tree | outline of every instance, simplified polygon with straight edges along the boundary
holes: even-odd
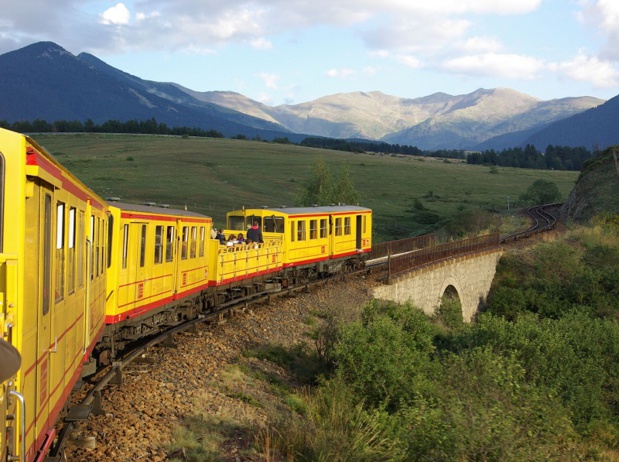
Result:
[[[324,158],[319,158],[312,168],[312,174],[305,184],[297,199],[297,205],[301,206],[324,205],[328,205],[331,201],[332,177]]]
[[[352,183],[349,171],[348,166],[342,167],[335,182],[327,164],[323,158],[319,158],[312,168],[312,173],[309,179],[305,183],[297,198],[296,202],[298,206],[305,206],[339,204],[356,204],[359,200],[360,195]]]
[[[332,197],[333,203],[354,204],[359,203],[360,195],[354,186],[351,179],[348,165],[345,165],[340,169],[338,177],[333,187]]]
[[[524,194],[519,197],[521,201],[527,204],[537,205],[548,204],[557,202],[561,199],[561,195],[556,184],[553,182],[547,180],[539,179],[532,183]]]

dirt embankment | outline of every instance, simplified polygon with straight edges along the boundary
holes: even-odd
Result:
[[[245,354],[248,350],[268,346],[286,349],[300,345],[310,348],[316,348],[308,334],[324,319],[324,314],[333,310],[341,316],[354,316],[358,309],[371,299],[371,287],[377,283],[371,278],[358,277],[341,283],[332,283],[291,298],[280,298],[271,305],[264,305],[226,320],[224,324],[199,326],[197,333],[186,333],[175,336],[177,348],[156,347],[148,354],[152,363],[135,363],[123,371],[123,384],[110,386],[103,394],[104,415],[92,416],[78,426],[74,434],[84,439],[95,436],[95,449],[76,448],[68,451],[68,460],[83,461],[124,460],[166,461],[171,457],[183,459],[182,443],[176,453],[170,454],[169,443],[182,437],[174,430],[191,421],[194,427],[201,423],[212,441],[212,454],[218,454],[221,460],[239,461],[262,460],[257,454],[249,449],[255,440],[256,429],[261,428],[270,416],[287,411],[279,386],[273,386],[274,378],[290,390],[298,386],[285,370],[270,362]],[[272,378],[268,380],[259,380],[260,375]]]

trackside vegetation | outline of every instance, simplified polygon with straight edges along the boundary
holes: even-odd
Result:
[[[304,412],[272,419],[268,441],[262,438],[262,450],[285,460],[375,461],[420,460],[449,461],[476,460],[483,461],[616,460],[619,455],[619,328],[616,319],[619,312],[619,267],[619,227],[615,218],[573,230],[560,240],[508,255],[502,260],[485,312],[472,324],[444,322],[439,315],[431,319],[413,306],[373,303],[363,308],[357,321],[340,326],[328,352],[329,366],[322,371],[317,388],[306,394]]]
[[[556,240],[506,254],[502,259],[485,308],[473,323],[463,324],[456,301],[448,297],[432,318],[413,306],[373,302],[351,313],[334,306],[321,315],[313,330],[314,350],[272,348],[247,353],[279,365],[297,376],[300,386],[292,391],[269,379],[272,387],[277,387],[288,410],[273,412],[265,424],[251,429],[256,436],[247,460],[292,461],[598,461],[619,460],[619,300],[619,216],[605,216],[586,226],[573,228]],[[186,459],[199,461],[207,443],[212,445],[217,436],[194,433],[187,444],[187,432],[173,447],[186,443]],[[221,460],[215,448],[211,460]],[[190,417],[185,432],[189,431],[193,421]],[[250,390],[244,400],[253,400]]]

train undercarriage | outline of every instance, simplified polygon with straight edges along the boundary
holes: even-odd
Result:
[[[214,313],[228,305],[246,300],[248,303],[254,299],[286,289],[302,286],[320,279],[324,279],[362,268],[365,262],[363,255],[287,268],[276,274],[248,279],[216,287],[212,287],[181,300],[177,300],[135,318],[106,326],[101,339],[97,345],[95,356],[99,364],[104,366],[110,364],[129,344],[146,339],[167,329],[177,326],[183,322]]]

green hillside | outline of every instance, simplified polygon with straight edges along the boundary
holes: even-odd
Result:
[[[577,172],[501,168],[496,169],[440,159],[349,153],[281,144],[242,140],[134,135],[78,134],[41,134],[33,137],[85,183],[103,197],[118,196],[124,201],[165,203],[173,207],[183,207],[212,216],[217,224],[222,224],[227,211],[242,207],[294,205],[295,198],[318,158],[323,157],[334,175],[347,164],[352,179],[362,198],[361,205],[373,208],[375,215],[375,234],[378,241],[404,237],[430,231],[438,220],[444,220],[465,209],[489,209],[506,212],[508,199],[512,209],[516,200],[535,180],[543,178],[556,183],[563,197],[567,197],[577,177]],[[420,203],[425,213],[414,213],[414,203],[418,212]]]

